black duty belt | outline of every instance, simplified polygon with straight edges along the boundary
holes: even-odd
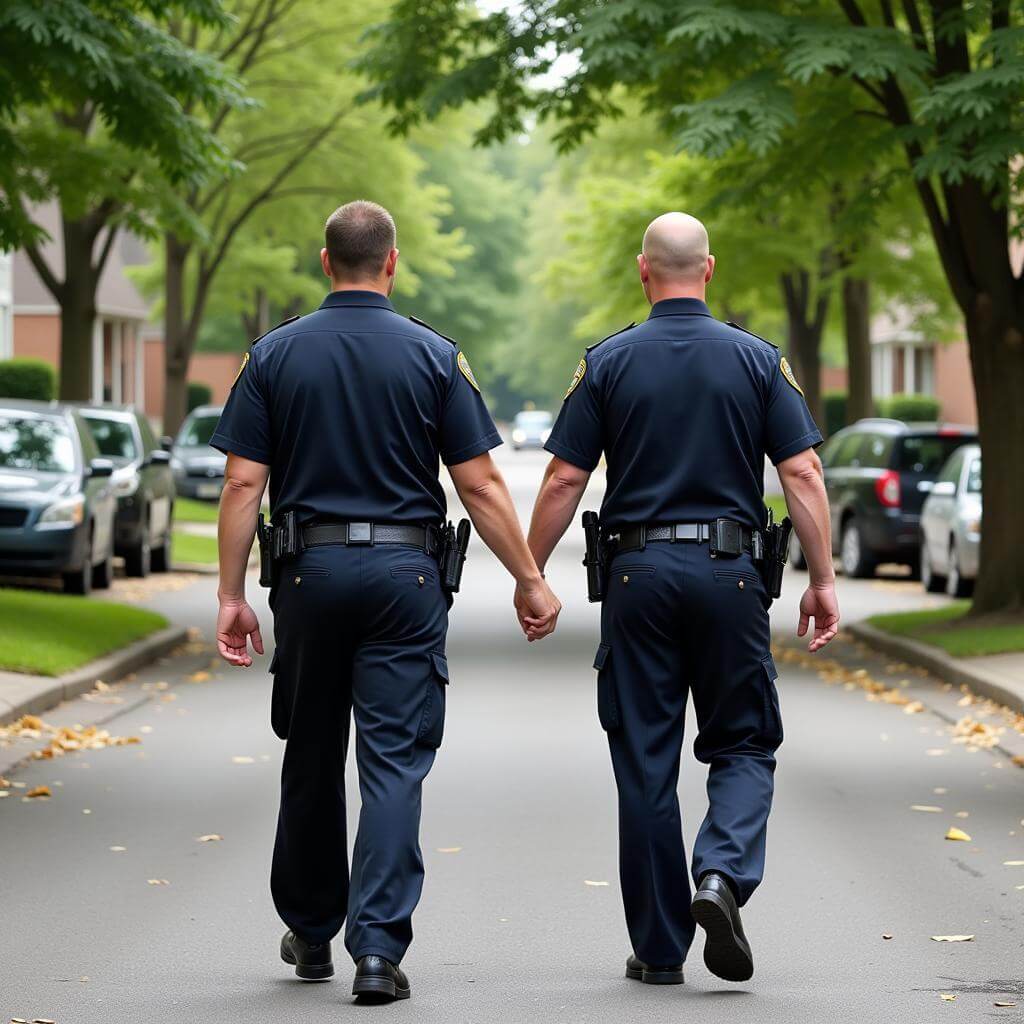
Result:
[[[332,523],[307,526],[302,529],[302,539],[304,547],[338,544],[349,546],[400,545],[420,547],[428,554],[436,554],[440,547],[440,532],[437,527],[379,524],[354,522],[350,523]]]
[[[752,531],[731,520],[720,519],[710,523],[685,523],[666,525],[636,525],[608,531],[608,540],[616,541],[615,552],[643,550],[647,543],[654,542],[687,543],[708,543],[713,556],[735,557],[744,552],[756,554],[761,545],[761,534],[757,531]]]

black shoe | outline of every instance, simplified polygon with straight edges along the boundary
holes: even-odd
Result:
[[[312,945],[308,943],[293,932],[288,930],[281,940],[280,953],[283,961],[294,966],[296,975],[301,979],[309,981],[320,981],[329,979],[334,973],[330,942]]]
[[[358,960],[353,987],[353,995],[363,997],[366,1002],[387,1002],[394,1000],[409,999],[411,991],[407,977],[398,966],[377,955],[367,955]]]
[[[683,965],[667,966],[651,966],[644,963],[632,954],[626,961],[626,977],[632,980],[637,980],[646,984],[667,985],[684,984]]]
[[[738,905],[727,879],[716,872],[708,872],[702,879],[693,900],[691,909],[694,919],[706,932],[704,955],[705,964],[712,973],[725,980],[737,982],[749,979],[753,973],[752,954],[743,930]]]

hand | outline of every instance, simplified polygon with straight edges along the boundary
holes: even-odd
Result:
[[[254,662],[248,651],[247,641],[251,638],[252,646],[256,653],[263,655],[264,650],[256,614],[245,600],[221,600],[216,624],[217,643],[220,656],[230,664],[242,667],[250,667]]]
[[[561,603],[541,577],[533,584],[517,584],[514,596],[514,603],[520,625],[529,642],[543,638],[554,631],[561,608]]]
[[[800,619],[796,635],[803,637],[807,632],[810,618],[814,619],[813,637],[808,644],[808,650],[813,653],[821,649],[837,635],[840,615],[834,584],[830,583],[822,586],[809,586],[802,596],[799,607]]]

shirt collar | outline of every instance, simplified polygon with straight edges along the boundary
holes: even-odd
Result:
[[[369,290],[351,289],[346,289],[329,293],[319,308],[321,309],[351,306],[362,307],[375,307],[394,311],[394,307],[388,298],[381,293]]]
[[[648,318],[652,318],[660,316],[686,314],[694,315],[711,316],[709,308],[704,302],[696,298],[684,297],[678,297],[661,300],[653,305]]]

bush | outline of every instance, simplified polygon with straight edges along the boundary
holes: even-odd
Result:
[[[823,408],[825,424],[825,433],[827,437],[832,435],[847,425],[846,409],[847,405],[847,394],[843,392],[834,391],[823,394]]]
[[[0,361],[0,398],[29,399],[48,401],[54,398],[56,393],[56,372],[51,365],[41,360],[28,358],[14,358]]]
[[[187,386],[187,411],[190,412],[200,406],[210,404],[212,399],[212,389],[208,385],[196,382],[189,382]]]
[[[934,396],[915,394],[897,394],[886,398],[882,398],[877,401],[879,415],[886,417],[906,421],[917,422],[938,421],[941,411],[939,402]]]

